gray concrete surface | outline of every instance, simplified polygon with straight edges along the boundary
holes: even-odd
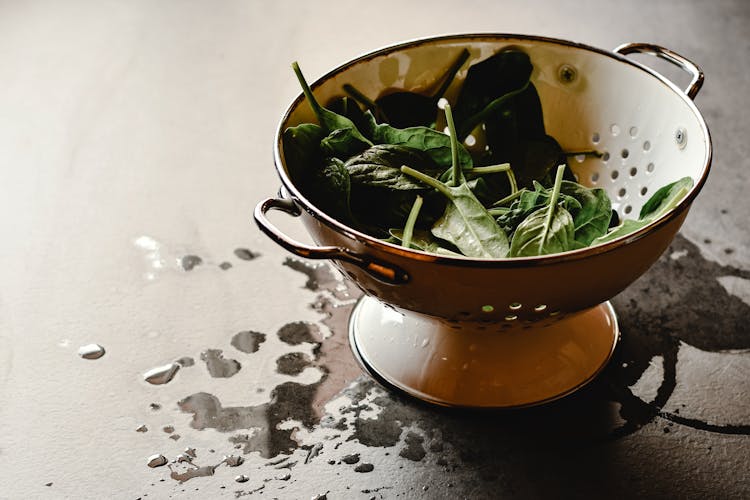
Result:
[[[386,2],[138,1],[0,1],[0,363],[0,498],[321,498],[555,498],[560,497],[671,498],[747,498],[750,494],[750,248],[748,180],[750,5],[747,1],[542,1]],[[299,59],[311,78],[361,53],[402,40],[435,34],[484,31],[547,35],[610,48],[629,41],[654,42],[676,50],[702,66],[707,81],[696,101],[712,132],[716,157],[710,178],[673,245],[650,271],[614,300],[624,336],[613,363],[590,387],[557,403],[533,410],[496,414],[438,411],[388,394],[360,372],[347,348],[346,319],[358,293],[324,266],[295,260],[261,234],[249,220],[253,205],[279,187],[271,162],[272,139],[279,117],[298,90],[288,62]],[[167,384],[155,385],[144,380],[145,372],[175,362],[180,366]],[[98,359],[79,358],[78,347],[98,343],[107,351]],[[304,239],[303,229],[280,217],[286,231]],[[149,457],[162,454],[170,463],[150,469]]]

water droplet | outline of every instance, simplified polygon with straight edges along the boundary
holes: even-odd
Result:
[[[143,424],[136,428],[136,432],[140,432],[143,433],[148,432],[148,429],[146,425],[144,424]]]
[[[374,465],[370,463],[364,463],[357,465],[354,469],[355,472],[364,473],[368,473],[374,470]]]
[[[218,266],[223,270],[227,270],[231,268],[232,266],[232,264],[228,262],[223,262]]]
[[[144,373],[144,379],[148,382],[155,385],[161,385],[170,382],[181,366],[176,363],[171,363],[166,365],[156,367]]]
[[[81,346],[78,351],[79,356],[85,359],[97,359],[102,357],[105,353],[105,349],[101,346],[97,344],[86,344],[88,345]]]
[[[170,425],[166,426],[164,426],[162,430],[166,433],[170,433],[170,434],[174,432],[174,427]]]
[[[184,453],[188,455],[193,458],[196,458],[196,452],[195,448],[190,447],[186,447],[188,448],[185,448]]]
[[[160,467],[164,465],[168,462],[167,458],[163,455],[159,454],[151,455],[147,460],[147,465],[152,468]]]
[[[193,269],[197,266],[203,263],[202,259],[198,256],[194,255],[185,255],[178,261],[183,270],[187,271],[191,271]]]
[[[186,453],[179,454],[175,461],[178,463],[192,463],[194,457]]]
[[[357,453],[353,454],[350,454],[345,456],[341,458],[341,461],[347,464],[351,465],[357,463],[360,459],[360,455]]]
[[[151,410],[156,411],[160,409],[161,409],[161,405],[157,403],[150,403],[149,407],[150,405]]]
[[[209,349],[200,354],[201,360],[205,361],[210,375],[215,378],[229,378],[236,374],[241,368],[241,364],[237,361],[233,359],[226,359],[223,357],[222,350],[216,349]]]
[[[234,254],[240,259],[249,261],[254,259],[260,256],[260,254],[245,248],[238,248],[234,250]]]
[[[175,441],[179,440],[182,437],[178,434],[172,434],[168,437],[171,439]]]
[[[250,478],[246,475],[242,474],[235,477],[235,481],[239,483],[244,483],[248,481],[249,479]]]
[[[282,481],[286,481],[290,479],[291,478],[291,474],[289,473],[285,473],[275,478]]]
[[[244,463],[244,458],[240,456],[234,455],[230,455],[228,456],[224,456],[223,462],[227,464],[228,466],[232,467],[236,467]]]
[[[234,347],[238,350],[245,353],[252,353],[257,352],[261,343],[265,342],[266,336],[264,333],[252,331],[240,331],[232,337],[231,344]]]

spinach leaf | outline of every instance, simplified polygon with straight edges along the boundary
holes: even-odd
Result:
[[[558,203],[562,179],[565,167],[561,165],[558,169],[552,193],[547,206],[535,211],[518,226],[511,241],[510,252],[510,257],[535,256],[563,252],[578,247],[574,238],[574,223],[571,214]]]
[[[353,122],[348,118],[325,108],[320,105],[313,94],[298,65],[295,61],[292,66],[309,104],[316,115],[322,129],[328,134],[338,131],[343,131],[337,133],[336,137],[329,140],[327,144],[328,149],[334,151],[343,156],[347,151],[354,150],[363,150],[373,145],[370,141],[361,134]]]
[[[541,184],[534,182],[534,190],[523,189],[518,199],[511,204],[508,211],[500,214],[497,219],[498,225],[509,235],[513,235],[520,223],[530,216],[534,212],[547,206],[552,195],[552,190],[544,188]],[[561,204],[568,212],[573,213],[581,209],[581,203],[575,198],[561,192],[558,199],[558,204]]]
[[[572,212],[574,223],[575,234],[574,238],[584,246],[590,245],[593,240],[606,234],[608,229],[612,211],[611,202],[605,190],[600,188],[589,189],[577,183],[563,180],[561,184],[561,193],[571,196],[580,203],[580,209]]]
[[[293,127],[289,127],[283,132],[282,139],[284,151],[284,161],[290,176],[296,182],[303,182],[309,171],[309,165],[318,163],[321,158],[319,146],[320,142],[325,135],[321,127],[315,124],[306,123]]]
[[[446,242],[441,241],[435,238],[429,231],[421,229],[415,229],[411,239],[410,248],[414,248],[423,251],[440,255],[451,256],[461,256],[462,254],[456,251],[455,247]],[[402,244],[404,235],[402,230],[398,229],[391,229],[389,232],[392,238]]]
[[[693,179],[688,176],[680,179],[661,188],[655,192],[643,206],[639,215],[639,219],[650,217],[652,220],[660,216],[676,206],[679,202],[690,190],[693,186]]]
[[[458,137],[463,139],[480,123],[488,117],[505,106],[509,100],[525,91],[528,86],[533,67],[527,54],[518,50],[503,50],[483,61],[473,65],[469,69],[465,80],[454,107],[457,126],[459,132]]]
[[[392,144],[406,146],[420,150],[430,156],[436,165],[445,169],[451,167],[452,163],[451,141],[448,135],[427,127],[411,127],[403,129],[396,128],[386,124],[378,124],[370,111],[365,113],[368,123],[365,133],[375,144]],[[458,145],[457,152],[461,168],[466,169],[472,168],[473,164],[472,157],[463,146]]]
[[[459,55],[442,77],[438,81],[442,82],[439,87],[433,94],[428,96],[409,91],[397,91],[382,95],[375,100],[376,107],[383,115],[388,117],[391,126],[402,128],[414,126],[431,126],[435,121],[438,110],[437,105],[440,98],[444,95],[461,66],[465,63],[470,55],[468,49],[463,49]]]
[[[438,220],[432,228],[432,234],[453,244],[467,257],[490,258],[504,258],[508,253],[509,243],[506,235],[495,222],[493,218],[476,198],[465,181],[457,186],[448,184],[403,165],[401,171],[436,189],[447,198],[448,202],[442,217]],[[456,134],[450,106],[446,106],[446,116],[455,153],[457,147]],[[452,178],[453,184],[460,178],[460,166],[456,159],[452,165],[454,173]]]
[[[351,182],[400,190],[424,190],[425,186],[402,173],[400,169],[401,165],[407,165],[433,176],[438,175],[440,171],[426,154],[419,150],[405,146],[388,144],[380,144],[372,147],[346,161],[345,165],[351,177]]]
[[[315,172],[309,184],[309,195],[312,202],[327,214],[344,222],[351,222],[350,198],[351,186],[348,172],[343,162],[336,158],[326,158]]]
[[[592,246],[608,242],[639,230],[659,218],[677,205],[691,189],[693,185],[693,179],[690,177],[684,177],[657,190],[642,207],[638,220],[627,219],[606,234],[593,240]]]

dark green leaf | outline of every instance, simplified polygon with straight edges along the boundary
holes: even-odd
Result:
[[[335,157],[341,160],[345,160],[355,155],[360,153],[372,145],[369,141],[365,142],[360,140],[355,129],[337,129],[321,140],[320,147],[325,156]]]
[[[326,158],[312,177],[309,187],[308,194],[312,202],[327,214],[344,222],[351,222],[351,214],[349,205],[351,188],[348,171],[342,162],[335,158]]]
[[[595,239],[606,234],[612,213],[611,202],[605,190],[600,188],[590,189],[571,181],[561,181],[561,193],[572,197],[580,203],[578,211],[572,211],[575,231],[575,240],[587,247]]]
[[[493,113],[502,109],[512,97],[524,91],[528,85],[533,67],[527,54],[518,50],[504,50],[483,61],[473,65],[469,69],[465,80],[454,107],[454,111],[458,132],[458,137],[463,139],[480,123]]]
[[[440,171],[428,156],[422,151],[405,146],[388,144],[380,144],[367,149],[359,155],[351,158],[345,163],[350,175],[352,183],[397,189],[414,190],[424,190],[425,186],[421,183],[402,173],[400,169],[401,165],[408,165],[431,176],[438,175]]]
[[[288,128],[283,133],[284,161],[290,176],[294,182],[304,182],[304,179],[310,171],[310,166],[318,163],[321,159],[319,145],[325,134],[319,125],[307,123]]]
[[[352,121],[348,118],[325,108],[321,106],[313,94],[300,69],[296,61],[292,66],[309,104],[317,117],[320,125],[327,134],[340,130],[349,131],[344,134],[349,140],[364,144],[363,150],[373,144],[363,136]]]
[[[366,125],[364,113],[357,101],[351,97],[347,96],[333,98],[326,104],[326,108],[340,115],[347,117],[352,121],[359,131],[362,131]]]
[[[407,146],[425,152],[432,159],[435,164],[443,169],[451,168],[452,159],[450,139],[448,135],[426,127],[411,127],[403,129],[396,128],[386,124],[377,124],[372,114],[368,110],[365,114],[368,120],[368,129],[364,132],[377,144],[391,144]],[[459,145],[458,155],[461,168],[466,169],[472,168],[473,164],[471,156],[463,146]]]

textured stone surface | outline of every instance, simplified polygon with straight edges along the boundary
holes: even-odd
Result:
[[[743,1],[597,1],[353,2],[41,1],[0,3],[0,228],[2,232],[0,284],[0,498],[401,498],[542,498],[600,496],[659,498],[750,498],[750,285],[750,233],[747,229],[750,143],[749,87],[750,3]],[[536,34],[570,39],[607,49],[629,41],[654,42],[675,50],[702,65],[707,82],[695,101],[711,129],[715,150],[714,168],[680,235],[656,265],[614,300],[624,336],[613,361],[594,383],[570,397],[544,407],[517,412],[485,413],[439,410],[393,396],[362,375],[347,348],[347,317],[359,292],[324,263],[293,260],[249,223],[254,203],[278,190],[270,152],[279,117],[299,90],[288,63],[298,59],[311,79],[363,52],[402,40],[438,34],[485,31]],[[143,372],[177,361],[181,367],[170,382],[153,386],[143,380]],[[77,348],[93,342],[106,347],[107,355],[97,360],[80,359]],[[283,230],[304,241],[306,237],[295,219],[274,217]],[[152,456],[164,456],[169,463],[152,469],[145,465]],[[231,468],[224,457],[237,455],[245,460]],[[136,431],[170,427],[174,433]]]

